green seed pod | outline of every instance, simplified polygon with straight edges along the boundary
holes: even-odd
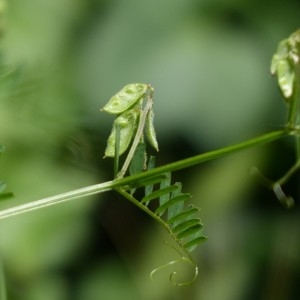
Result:
[[[294,77],[294,70],[289,55],[290,48],[288,40],[283,40],[279,45],[276,53],[273,55],[271,63],[271,74],[277,76],[278,84],[283,95],[286,100],[291,97],[293,91]]]
[[[290,100],[292,98],[295,84],[296,69],[300,59],[300,29],[294,33],[288,38],[279,43],[276,53],[273,55],[271,65],[271,73],[277,76],[278,84],[283,95],[286,100]]]
[[[291,64],[287,59],[283,59],[278,62],[277,69],[278,84],[282,92],[283,96],[287,99],[291,97],[293,93],[294,82],[295,78],[295,73],[294,69]]]
[[[280,60],[280,56],[278,54],[274,54],[272,58],[271,63],[270,71],[272,75],[276,75],[277,71],[278,64]]]
[[[102,110],[112,114],[119,114],[127,110],[135,104],[144,96],[148,88],[148,84],[135,83],[133,84],[129,84],[124,87],[116,94],[112,97],[109,101],[102,109]]]
[[[136,126],[139,114],[139,111],[135,109],[130,110],[126,111],[116,118],[113,124],[112,132],[109,137],[107,142],[107,146],[105,152],[105,157],[115,157],[115,150],[116,142],[117,130],[119,130],[119,138],[120,136],[119,145],[119,155],[123,154],[127,149],[131,141],[136,128]]]
[[[156,151],[159,151],[158,146],[158,142],[157,142],[155,130],[153,122],[154,114],[152,108],[147,115],[146,124],[146,128],[145,126],[146,132],[146,136],[149,142]]]

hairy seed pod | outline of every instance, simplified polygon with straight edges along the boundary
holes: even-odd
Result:
[[[294,83],[295,77],[295,73],[293,68],[291,64],[288,60],[282,60],[278,62],[277,70],[278,84],[283,95],[286,99],[290,98],[292,96],[293,92]]]
[[[135,131],[139,113],[138,109],[132,109],[127,111],[126,111],[116,118],[113,124],[112,132],[109,137],[107,142],[107,146],[105,152],[105,157],[115,157],[116,138],[117,134],[117,130],[119,130],[119,138],[120,136],[119,145],[119,155],[123,154],[127,149],[131,141]]]
[[[133,84],[129,84],[124,87],[110,99],[108,103],[102,108],[102,110],[112,114],[119,114],[124,112],[134,105],[135,104],[144,96],[148,88],[148,84],[135,83]]]
[[[296,71],[299,67],[300,55],[300,29],[294,33],[288,38],[279,43],[276,53],[273,55],[271,63],[271,73],[277,77],[278,84],[283,95],[286,101],[294,101],[290,99],[292,99],[294,91],[296,76]]]
[[[147,115],[146,124],[146,136],[149,142],[153,148],[157,151],[159,151],[158,147],[158,143],[156,137],[156,135],[153,122],[154,114],[152,110],[152,108]]]

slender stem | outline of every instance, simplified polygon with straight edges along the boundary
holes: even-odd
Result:
[[[295,136],[296,161],[294,165],[290,168],[286,174],[276,182],[280,185],[284,184],[293,174],[299,170],[300,166],[300,138],[299,134],[300,124],[300,61],[297,62],[299,63],[295,63],[295,78],[293,94],[291,101],[291,105],[290,110],[289,117],[287,125],[290,130]]]
[[[288,181],[292,176],[293,175],[299,170],[300,166],[300,159],[298,159],[292,167],[288,170],[284,176],[283,176],[278,180],[275,182],[277,183],[281,185],[282,185]]]
[[[49,206],[64,202],[77,198],[104,192],[112,189],[138,183],[150,178],[166,172],[179,170],[185,168],[225,156],[242,150],[248,148],[268,143],[288,135],[289,133],[286,129],[265,134],[255,138],[236,144],[202,154],[201,154],[156,168],[137,174],[120,179],[90,186],[54,196],[31,202],[4,210],[0,211],[0,219],[2,219],[17,215]]]
[[[294,113],[297,115],[296,124],[298,130],[300,127],[300,123],[299,125],[300,119],[300,62],[298,61],[297,65],[296,63],[295,74],[295,80],[294,99],[295,104],[297,111]],[[296,157],[297,163],[300,159],[300,138],[299,134],[296,134],[295,138],[296,140]]]
[[[140,202],[131,195],[129,194],[121,188],[116,188],[116,191],[122,195],[125,198],[130,201],[135,205],[145,212],[158,222],[162,224],[165,228],[166,226],[166,225],[162,220],[161,218],[160,218],[152,211],[146,206]]]
[[[184,248],[182,244],[179,240],[166,222],[146,206],[140,202],[121,188],[116,188],[116,191],[120,193],[123,197],[130,201],[135,205],[145,212],[163,226],[167,231],[174,241],[179,247],[180,249],[177,248],[172,244],[166,241],[166,243],[174,249],[179,255],[181,259],[174,260],[156,269],[151,272],[150,277],[152,280],[155,273],[164,268],[172,265],[177,263],[184,262],[190,264],[194,269],[194,275],[192,279],[186,282],[177,282],[174,278],[176,272],[171,273],[170,278],[172,283],[178,286],[182,286],[187,285],[193,282],[197,278],[198,274],[198,268],[191,256],[191,254],[186,250]]]
[[[90,186],[68,192],[61,194],[45,198],[31,202],[27,203],[4,210],[0,211],[0,219],[8,218],[9,217],[14,216],[45,207],[55,205],[55,204],[65,202],[76,198],[83,197],[103,192],[107,191],[112,189],[112,181],[107,182]]]
[[[288,120],[287,124],[288,128],[296,130],[300,130],[300,58],[298,58],[298,62],[296,63],[295,64],[295,78],[293,92],[292,98],[290,100],[290,104]]]
[[[246,141],[219,149],[211,151],[191,157],[172,163],[146,171],[142,173],[137,174],[120,179],[115,181],[115,184],[118,184],[118,186],[129,184],[133,182],[142,180],[145,178],[157,175],[166,172],[175,171],[196,165],[205,162],[215,159],[220,158],[225,156],[242,150],[248,148],[259,145],[268,143],[281,138],[288,135],[290,133],[285,130],[280,130],[278,131],[274,131]]]
[[[175,235],[167,223],[161,218],[147,207],[125,191],[121,188],[116,188],[116,191],[122,195],[125,198],[130,201],[135,205],[145,212],[159,223],[166,229],[169,234],[173,239],[180,247],[184,253],[185,256],[191,261],[193,261],[191,256],[190,256],[189,252],[185,251],[184,248],[179,240],[180,239],[177,239]],[[182,256],[182,253],[177,250],[179,249],[172,247],[180,254],[178,255]]]

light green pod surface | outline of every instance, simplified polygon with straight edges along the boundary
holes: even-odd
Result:
[[[155,130],[153,122],[154,114],[152,110],[150,110],[147,116],[146,123],[146,136],[149,142],[153,148],[157,151],[159,151],[158,146],[158,142],[157,142]]]
[[[294,70],[291,64],[288,60],[283,60],[278,63],[277,72],[278,80],[278,84],[282,92],[282,93],[286,99],[291,97],[293,93],[295,74]]]
[[[293,92],[293,88],[295,75],[293,66],[293,62],[289,55],[289,44],[286,40],[280,43],[276,53],[273,55],[271,65],[271,74],[272,74],[277,76],[278,84],[283,95],[286,100],[291,97]]]
[[[283,40],[279,45],[277,50],[275,54],[273,55],[271,65],[271,73],[277,76],[278,84],[283,95],[286,100],[289,101],[293,94],[296,76],[295,71],[300,60],[300,29],[294,33],[287,39]]]
[[[138,121],[139,111],[135,109],[130,110],[126,111],[116,118],[113,124],[112,132],[109,137],[107,142],[107,146],[105,152],[105,157],[115,157],[116,138],[117,134],[117,130],[119,130],[119,155],[123,154],[127,149],[131,141],[135,131],[137,122]]]
[[[135,104],[144,96],[148,88],[148,84],[136,83],[132,84],[129,84],[124,87],[110,99],[108,103],[104,106],[102,110],[112,114],[119,114],[127,110]]]

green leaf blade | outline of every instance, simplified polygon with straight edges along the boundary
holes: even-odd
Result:
[[[179,185],[175,184],[176,188],[172,190],[168,193],[166,193],[160,196],[159,199],[159,205],[162,205],[169,200],[170,196],[170,193],[178,188],[178,186]],[[162,181],[160,185],[160,189],[164,189],[170,186],[171,184],[171,173],[169,172],[165,174],[167,174],[167,178],[163,181]]]
[[[200,236],[199,236],[187,242],[183,245],[184,248],[190,252],[191,252],[200,244],[206,241],[207,239],[207,237],[202,235]]]
[[[182,194],[177,196],[176,196],[165,202],[156,209],[155,213],[161,216],[162,215],[171,207],[179,203],[185,203],[183,202],[190,198],[190,195],[188,194]]]
[[[167,221],[169,225],[174,224],[176,225],[176,222],[187,218],[198,212],[199,212],[199,208],[198,208],[193,205],[191,205],[187,210],[180,212],[179,213],[175,215]]]
[[[0,146],[0,156],[5,150],[5,146],[1,145]]]
[[[170,207],[168,210],[167,220],[171,219],[171,218],[179,213],[183,210],[184,206],[184,202],[177,202],[177,203]],[[179,196],[181,194],[182,186],[180,182],[176,182],[176,183],[179,188],[171,193],[171,198],[173,198]]]
[[[149,195],[145,196],[141,201],[143,203],[151,201],[162,197],[169,194],[176,189],[177,189],[177,186],[175,185],[171,185],[173,186],[168,186],[153,192]]]
[[[148,163],[147,170],[149,170],[154,169],[155,165],[155,158],[154,156],[150,156]],[[145,196],[147,196],[151,194],[153,192],[154,184],[150,184],[145,186]]]
[[[200,231],[203,227],[202,223],[198,223],[198,224],[193,225],[189,227],[177,234],[178,239],[181,239],[187,237],[196,233]]]
[[[195,225],[200,224],[202,227],[203,229],[203,224],[201,222],[199,218],[194,218],[196,219],[189,219],[177,225],[172,229],[175,233],[184,231],[185,230],[190,227]]]
[[[7,185],[4,181],[0,181],[0,193],[1,193],[6,189]]]
[[[135,151],[129,167],[129,171],[130,175],[138,174],[139,173],[143,172],[145,168],[146,152],[146,147],[145,143],[139,143]]]

